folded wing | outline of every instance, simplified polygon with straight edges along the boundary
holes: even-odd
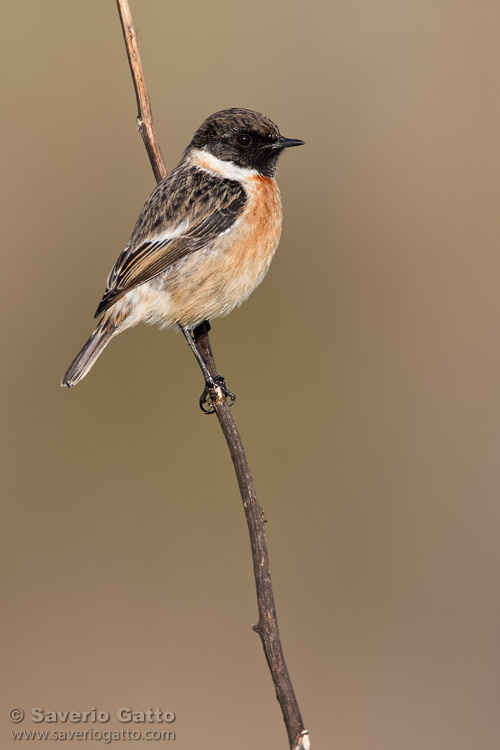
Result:
[[[99,316],[130,290],[162,273],[186,256],[210,246],[219,235],[230,230],[244,210],[246,199],[245,191],[238,181],[221,179],[204,172],[180,167],[174,170],[158,184],[143,208],[131,237],[108,277],[106,290],[94,316]]]

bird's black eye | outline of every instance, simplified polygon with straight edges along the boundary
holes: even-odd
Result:
[[[241,133],[237,138],[237,142],[241,147],[246,148],[250,146],[252,142],[252,139],[250,135],[245,133]]]

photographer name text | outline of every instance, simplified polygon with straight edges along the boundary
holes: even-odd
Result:
[[[22,709],[12,709],[10,713],[11,721],[17,723],[25,718],[30,718],[33,723],[68,723],[77,724],[84,723],[93,724],[110,722],[112,714],[108,711],[99,710],[95,707],[85,711],[62,711],[48,710],[42,707],[33,707],[28,717]],[[114,715],[119,722],[136,724],[151,723],[173,723],[177,717],[173,711],[165,711],[160,708],[148,708],[144,710],[135,710],[129,707],[119,707]]]

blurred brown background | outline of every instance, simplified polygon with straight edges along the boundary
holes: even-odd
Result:
[[[235,411],[267,518],[272,571],[285,654],[313,747],[349,750],[492,750],[499,747],[500,518],[499,173],[499,4],[492,2],[263,2],[150,2],[132,3],[158,133],[169,169],[175,165],[195,129],[208,114],[231,105],[254,108],[275,119],[286,136],[305,139],[307,146],[284,155],[278,174],[286,217],[280,248],[265,282],[242,308],[214,324],[212,338],[220,370],[238,395]],[[8,707],[72,710],[162,707],[176,712],[176,748],[286,748],[286,735],[259,640],[249,627],[257,618],[249,543],[232,468],[216,421],[198,412],[201,375],[181,336],[143,326],[114,340],[87,379],[70,393],[59,388],[60,376],[89,334],[107,275],[155,182],[135,122],[135,100],[114,2],[18,1],[2,3],[2,153],[4,477],[3,543],[4,685],[1,704],[2,746],[11,746]]]

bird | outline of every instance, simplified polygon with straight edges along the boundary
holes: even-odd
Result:
[[[76,385],[86,375],[112,338],[119,333],[142,322],[181,329],[203,369],[207,384],[215,386],[195,347],[192,331],[205,321],[228,314],[245,300],[264,278],[279,242],[282,225],[282,211],[280,194],[275,178],[278,159],[285,149],[305,144],[302,140],[285,138],[275,123],[259,112],[242,108],[230,108],[209,115],[195,132],[178,165],[159,181],[143,207],[130,238],[108,275],[106,289],[94,315],[99,321],[95,329],[62,378],[61,385],[68,388]]]

